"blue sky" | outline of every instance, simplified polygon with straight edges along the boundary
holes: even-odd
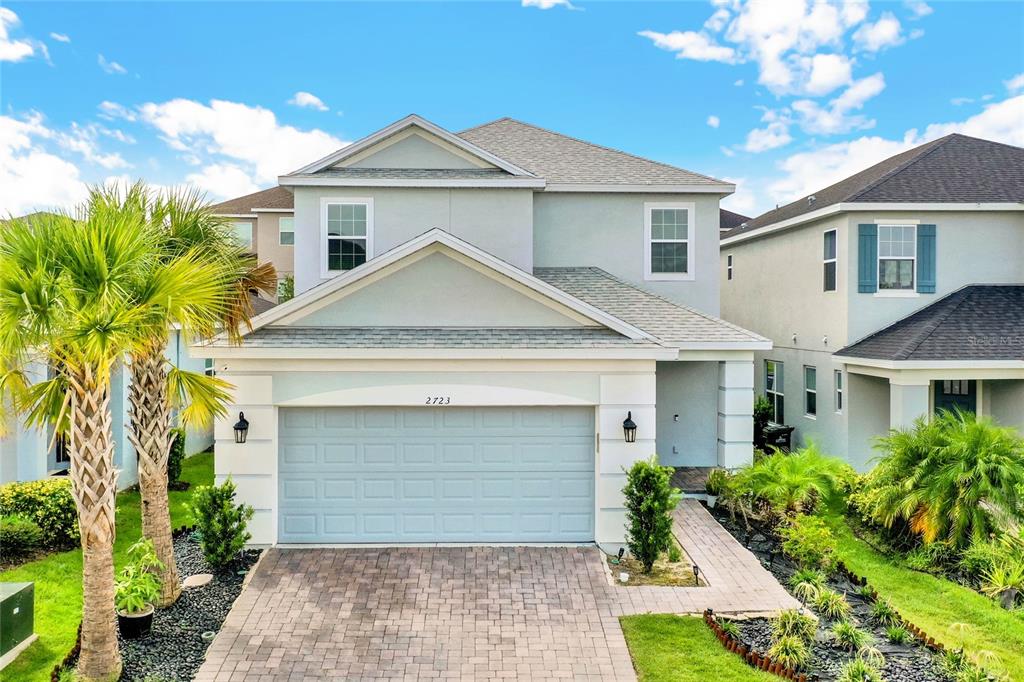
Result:
[[[631,3],[525,0],[521,2],[399,3],[6,3],[0,10],[0,213],[15,213],[77,201],[87,183],[141,177],[159,186],[195,182],[217,200],[272,185],[274,178],[414,111],[453,131],[508,115],[582,138],[740,183],[740,190],[723,205],[753,215],[913,145],[954,130],[1024,146],[1024,2],[880,2],[799,0]]]

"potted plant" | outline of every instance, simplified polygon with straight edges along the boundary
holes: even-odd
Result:
[[[147,635],[151,629],[154,611],[153,603],[161,596],[161,582],[156,572],[163,570],[163,565],[157,557],[152,541],[148,539],[141,539],[128,549],[129,562],[122,570],[115,586],[115,603],[120,633],[126,639],[134,639]]]
[[[705,483],[706,501],[709,508],[715,508],[717,500],[728,483],[728,473],[723,469],[713,469],[709,473]]]

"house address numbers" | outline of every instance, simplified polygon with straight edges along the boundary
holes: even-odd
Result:
[[[446,405],[450,404],[451,400],[451,396],[427,396],[425,404],[428,405]]]

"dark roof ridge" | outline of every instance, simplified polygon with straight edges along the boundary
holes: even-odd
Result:
[[[876,187],[889,180],[930,155],[951,141],[957,134],[953,133],[936,139],[923,144],[918,148],[918,153],[911,156],[908,160],[877,179],[861,188],[854,193],[847,196],[845,201],[854,201]]]

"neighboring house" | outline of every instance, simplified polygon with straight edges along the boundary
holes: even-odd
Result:
[[[720,209],[720,223],[719,228],[722,235],[750,221],[752,218],[724,209]]]
[[[293,195],[289,188],[275,187],[216,204],[212,208],[217,215],[230,220],[240,242],[250,248],[260,261],[273,264],[277,272],[280,290],[281,282],[293,275],[294,261],[294,228]]]
[[[770,348],[768,340],[718,319],[719,285],[716,266],[720,199],[735,190],[731,184],[507,119],[454,134],[413,115],[278,180],[294,194],[295,298],[258,317],[239,347],[220,337],[193,349],[194,354],[213,358],[218,374],[237,385],[231,416],[216,423],[216,479],[233,476],[240,500],[257,508],[250,526],[254,543],[467,542],[598,542],[613,548],[624,543],[623,468],[657,452],[663,464],[736,467],[752,459],[753,352]],[[248,422],[247,441],[238,444],[232,429],[240,411]]]
[[[906,151],[824,189],[758,217],[726,234],[721,243],[723,317],[772,338],[774,349],[757,352],[757,391],[772,401],[776,420],[795,426],[798,442],[814,441],[863,470],[870,464],[873,439],[940,408],[961,407],[1024,431],[1024,149],[954,134]]]

